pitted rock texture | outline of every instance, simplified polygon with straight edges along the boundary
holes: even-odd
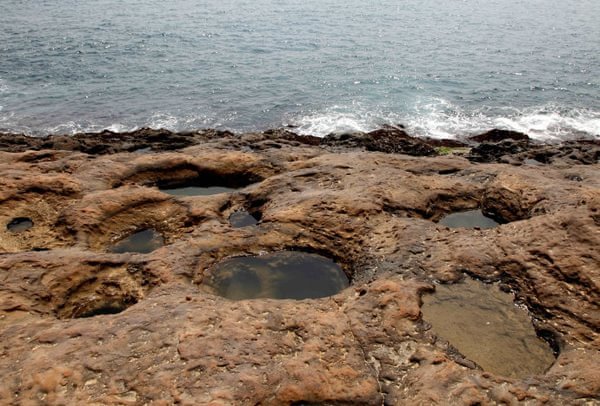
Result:
[[[189,405],[374,404],[595,404],[600,394],[600,164],[562,158],[560,146],[539,147],[557,152],[542,166],[471,162],[460,156],[410,156],[397,153],[410,144],[412,153],[432,154],[433,149],[408,140],[395,128],[392,133],[347,137],[339,143],[299,137],[285,131],[238,135],[208,131],[178,135],[170,145],[168,133],[62,138],[56,140],[1,137],[5,152],[0,152],[0,346],[0,404],[178,404]],[[434,281],[457,282],[466,274],[488,281],[498,281],[530,310],[538,333],[551,341],[559,353],[555,364],[544,374],[521,380],[492,375],[461,355],[441,337],[436,337],[420,313],[421,295],[434,291]],[[309,300],[229,300],[215,295],[202,281],[213,265],[226,258],[286,249],[320,253],[337,261],[352,280],[351,287],[332,297]],[[203,178],[237,186],[236,192],[197,197],[174,197],[159,191],[159,183]],[[108,252],[115,241],[144,228],[153,228],[163,236],[166,245],[148,254]],[[434,223],[448,213],[477,208],[503,224],[494,229],[450,229]],[[233,228],[228,221],[230,214],[244,209],[261,219],[255,227]],[[12,234],[5,226],[19,216],[32,219],[33,228]]]

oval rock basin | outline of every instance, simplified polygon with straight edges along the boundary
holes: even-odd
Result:
[[[430,323],[435,334],[446,340],[466,357],[475,362],[486,371],[507,377],[520,378],[543,373],[554,363],[554,356],[548,344],[537,336],[527,311],[514,304],[512,295],[501,291],[497,285],[486,284],[467,277],[464,282],[451,285],[437,285],[435,295],[424,295],[422,310],[424,320]]]
[[[206,285],[210,287],[216,294],[234,300],[263,298],[286,299],[298,299],[319,298],[333,295],[349,286],[349,281],[346,275],[338,265],[331,260],[319,255],[293,251],[283,251],[261,256],[239,257],[228,259],[216,265],[205,280]]]
[[[482,211],[478,209],[479,210],[472,210],[461,212],[453,213],[446,216],[441,219],[438,224],[452,228],[474,228],[487,229],[497,227],[499,223],[484,215]]]

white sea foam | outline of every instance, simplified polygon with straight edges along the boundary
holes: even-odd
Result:
[[[106,130],[114,132],[128,132],[137,130],[139,128],[136,126],[127,126],[123,124],[118,123],[114,123],[104,128],[104,130]]]
[[[423,137],[459,139],[496,128],[517,131],[527,134],[534,139],[545,142],[584,138],[591,139],[600,139],[600,112],[588,109],[567,109],[563,107],[551,105],[520,110],[513,108],[495,108],[485,107],[470,111],[459,107],[443,99],[429,99],[423,102],[417,102],[412,110],[406,114],[384,113],[375,109],[369,110],[358,108],[354,105],[347,109],[337,106],[326,109],[321,113],[305,114],[289,121],[300,134],[307,135],[324,136],[331,133],[359,131],[369,131],[380,127],[384,124],[404,124],[410,134]]]
[[[193,114],[177,115],[169,113],[159,112],[155,112],[151,117],[148,123],[143,125],[155,129],[166,129],[172,131],[192,130],[209,127],[222,127],[223,123],[227,121],[227,117],[222,118],[223,121],[219,121],[214,117],[201,114]]]
[[[73,121],[69,121],[50,128],[46,131],[51,134],[73,134],[85,131],[86,126],[80,124]]]
[[[423,109],[417,109],[417,114],[408,117],[406,123],[411,132],[417,135],[438,138],[459,138],[483,132],[495,128],[522,132],[539,141],[556,141],[580,138],[600,139],[600,112],[587,109],[568,109],[553,105],[524,109],[520,110],[513,108],[493,109],[485,107],[472,111],[466,111],[442,100],[437,103],[430,103]]]
[[[335,105],[322,112],[318,112],[304,115],[291,119],[286,125],[292,125],[295,131],[303,135],[311,135],[321,137],[333,133],[362,132],[370,131],[378,128],[385,124],[390,124],[394,122],[394,118],[391,114],[386,115],[378,111],[372,111],[365,109],[355,104],[349,108]]]
[[[300,134],[307,135],[324,136],[330,133],[369,131],[376,127],[363,118],[356,114],[350,113],[326,114],[314,114],[303,117],[296,121],[297,130]]]
[[[460,139],[496,128],[522,132],[539,141],[546,142],[583,138],[600,140],[600,111],[588,109],[568,109],[564,107],[553,105],[525,109],[485,107],[470,111],[441,99],[430,99],[415,103],[407,112],[401,113],[390,112],[380,108],[367,107],[354,102],[348,106],[336,105],[318,111],[290,116],[282,121],[282,125],[291,125],[297,133],[307,135],[324,136],[331,133],[358,132],[367,132],[381,127],[386,124],[404,124],[409,134],[423,137]],[[0,109],[0,127],[3,131],[20,132],[36,135],[55,134],[73,134],[83,132],[99,132],[105,130],[117,132],[133,131],[141,127],[146,127],[176,131],[210,128],[228,129],[237,132],[241,132],[258,129],[266,129],[259,126],[253,127],[239,127],[231,124],[238,118],[236,111],[220,116],[188,113],[179,116],[171,113],[157,112],[149,116],[147,121],[127,121],[108,123],[89,121],[69,121],[56,125],[51,125],[41,129],[24,125],[25,120],[8,111]]]
[[[524,114],[514,117],[502,117],[495,119],[496,128],[505,128],[526,133],[531,137],[542,141],[555,139],[556,140],[571,138],[587,138],[600,139],[600,112],[574,110],[566,115],[562,115],[556,112],[533,112]]]
[[[5,83],[4,80],[0,79],[0,94],[2,94],[8,92],[8,87]],[[0,106],[0,111],[1,113],[4,107],[1,104]],[[0,122],[2,122],[2,118],[0,115]]]
[[[154,113],[151,118],[148,127],[155,129],[165,129],[173,131],[178,129],[179,124],[179,120],[176,116],[166,113]]]

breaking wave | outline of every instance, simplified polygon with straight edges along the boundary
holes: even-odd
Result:
[[[600,111],[580,108],[570,109],[555,105],[547,105],[535,108],[496,108],[486,107],[470,110],[455,105],[442,99],[430,99],[425,102],[418,102],[402,113],[352,103],[348,106],[338,105],[310,112],[285,114],[278,120],[265,120],[268,124],[249,124],[234,112],[220,116],[216,114],[179,114],[156,112],[150,115],[146,120],[132,119],[118,122],[70,121],[54,125],[39,126],[40,122],[27,125],[27,120],[0,108],[0,131],[34,135],[59,134],[70,134],[108,130],[116,132],[132,131],[142,127],[180,131],[208,128],[226,129],[236,132],[244,132],[279,127],[287,127],[300,134],[322,137],[331,133],[366,132],[388,125],[403,125],[409,134],[420,137],[460,139],[496,128],[523,132],[539,142],[554,142],[573,139],[600,139]]]
[[[295,128],[300,134],[322,136],[332,133],[338,133],[358,131],[369,131],[380,127],[385,124],[403,124],[410,134],[422,137],[460,139],[496,128],[517,131],[527,134],[533,139],[543,142],[553,142],[572,139],[600,139],[600,112],[589,109],[569,109],[553,105],[525,109],[507,108],[481,108],[469,111],[454,105],[442,99],[437,99],[426,103],[417,103],[409,113],[403,114],[375,111],[352,111],[336,106],[317,113],[302,115],[295,119],[289,120],[287,124]]]

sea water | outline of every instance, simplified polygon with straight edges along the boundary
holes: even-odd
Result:
[[[106,0],[87,2],[72,0],[3,0],[0,5],[0,131],[23,132],[31,135],[108,130],[125,131],[145,126],[181,130],[211,127],[242,131],[288,126],[303,134],[325,135],[331,132],[370,130],[389,123],[405,125],[413,135],[437,137],[459,137],[495,128],[522,131],[539,140],[600,137],[600,2],[596,0],[569,2],[554,0],[404,0],[369,2],[354,0],[172,0]]]

